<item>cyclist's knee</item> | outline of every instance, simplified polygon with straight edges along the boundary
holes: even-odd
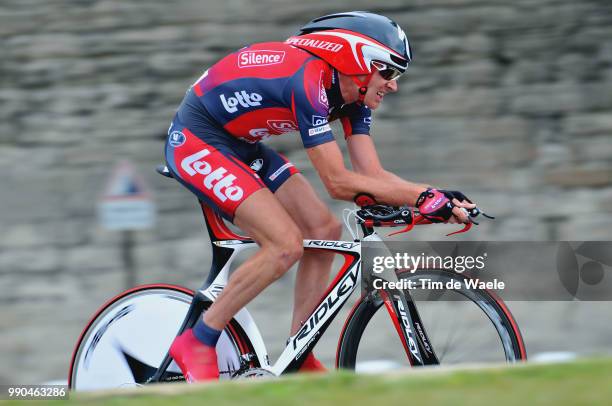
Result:
[[[283,266],[287,270],[303,256],[303,241],[301,232],[297,231],[283,237],[282,241],[276,246],[277,259]]]
[[[274,267],[276,273],[272,276],[276,279],[279,278],[295,263],[303,256],[303,241],[302,236],[298,229],[294,228],[293,230],[289,230],[275,241],[270,241],[270,243],[262,247],[265,251],[268,258],[269,263],[278,265]]]

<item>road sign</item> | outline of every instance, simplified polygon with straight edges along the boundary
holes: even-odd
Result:
[[[121,161],[114,169],[103,194],[98,203],[98,216],[100,224],[105,228],[111,230],[134,230],[150,228],[154,225],[156,218],[155,206],[150,193],[143,179],[137,174],[133,165],[127,161]]]

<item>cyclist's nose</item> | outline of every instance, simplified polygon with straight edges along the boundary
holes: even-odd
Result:
[[[396,92],[398,89],[397,81],[395,80],[390,80],[392,81],[388,81],[386,85],[388,89],[392,92]]]

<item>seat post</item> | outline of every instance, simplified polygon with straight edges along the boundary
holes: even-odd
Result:
[[[250,238],[236,234],[229,228],[219,214],[209,206],[203,202],[199,201],[205,221],[211,243],[212,259],[211,268],[207,279],[201,288],[204,290],[210,286],[219,273],[227,263],[232,255],[235,249],[231,247],[225,247],[214,243],[221,241],[236,240],[245,242],[252,241]]]

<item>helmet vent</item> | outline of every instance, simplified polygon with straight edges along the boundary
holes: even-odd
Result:
[[[312,23],[319,22],[331,19],[336,19],[340,17],[359,17],[358,15],[347,13],[337,13],[339,14],[335,14],[323,16],[315,19],[310,22]]]
[[[390,57],[392,61],[405,68],[407,67],[408,63],[405,59],[401,58],[398,57],[392,54],[390,54]]]

